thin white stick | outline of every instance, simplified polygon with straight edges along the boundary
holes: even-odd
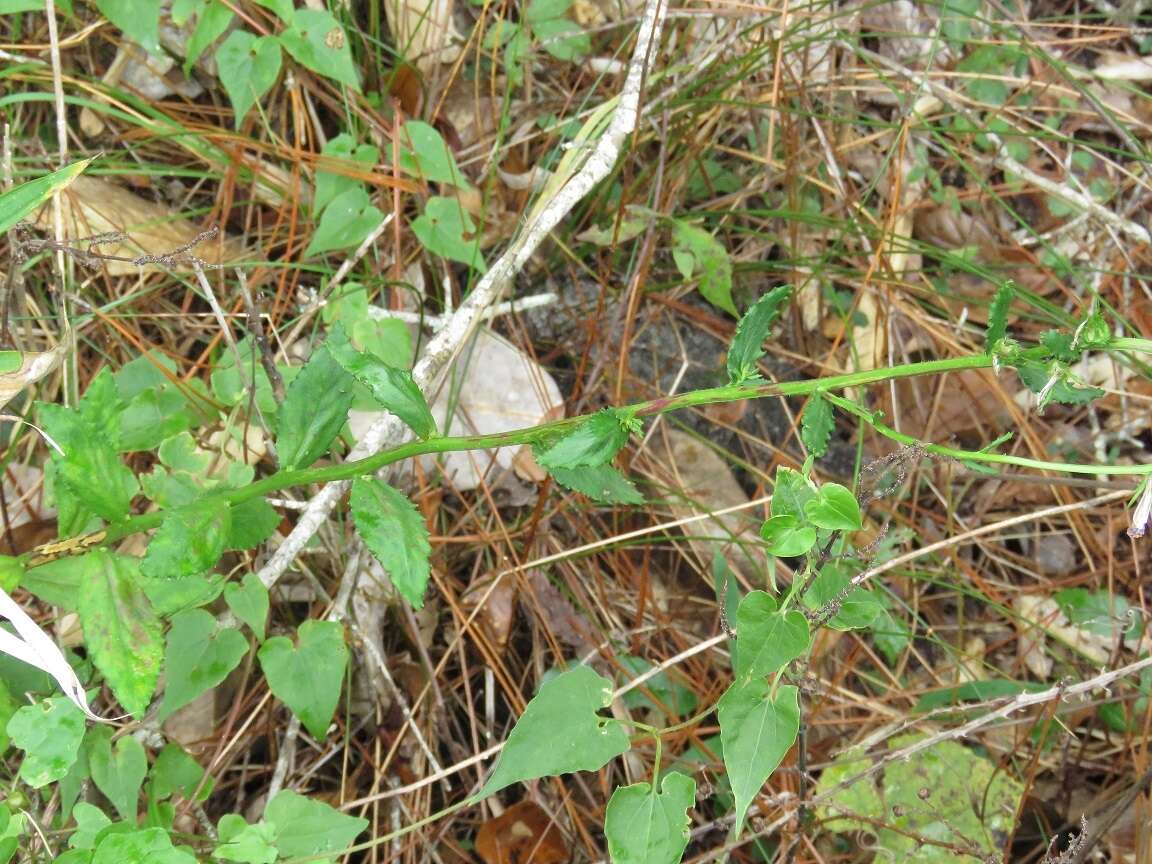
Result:
[[[584,162],[546,205],[535,211],[529,223],[480,280],[452,317],[451,321],[429,341],[426,351],[413,370],[414,379],[426,392],[450,365],[488,309],[500,296],[551,232],[585,195],[612,171],[626,138],[636,128],[642,86],[658,44],[667,8],[665,0],[647,0],[627,76],[608,126]],[[347,481],[331,482],[311,500],[292,531],[257,574],[265,586],[271,588],[320,527],[351,484]],[[351,461],[371,455],[405,436],[405,427],[394,415],[385,414],[371,426],[349,455]]]

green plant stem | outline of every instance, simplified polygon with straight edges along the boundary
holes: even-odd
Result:
[[[828,399],[836,406],[864,420],[878,433],[898,443],[922,447],[925,453],[966,461],[993,464],[1005,464],[1042,470],[1095,475],[1116,475],[1147,476],[1152,474],[1152,467],[1145,465],[1101,465],[1081,463],[1054,462],[991,452],[971,451],[932,444],[926,444],[911,436],[897,431],[877,421],[875,413],[848,400],[829,394]]]
[[[837,406],[864,420],[882,435],[903,444],[924,446],[926,452],[972,462],[1013,465],[1041,470],[1100,475],[1109,474],[1145,475],[1152,471],[1148,466],[1095,465],[1055,462],[923,444],[916,439],[881,424],[873,412],[829,392],[897,379],[992,367],[995,359],[986,353],[951,358],[925,361],[814,379],[779,383],[758,381],[693,391],[675,396],[658,398],[617,409],[624,420],[651,417],[686,408],[773,396],[806,396],[820,390]],[[517,430],[485,435],[439,437],[405,443],[354,462],[278,472],[241,488],[211,493],[234,505],[298,486],[348,480],[375,473],[392,464],[418,456],[548,442],[586,419],[583,415]],[[100,545],[112,543],[130,535],[158,527],[165,517],[164,510],[132,517],[107,528]],[[1139,339],[1118,339],[1109,347],[1118,350],[1152,350],[1152,341]],[[34,550],[21,556],[25,564],[38,553]]]

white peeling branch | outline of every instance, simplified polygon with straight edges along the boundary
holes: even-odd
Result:
[[[448,368],[492,304],[496,302],[553,229],[613,169],[627,136],[636,128],[643,82],[653,60],[667,11],[667,0],[647,0],[625,82],[608,126],[586,158],[546,204],[535,209],[529,222],[479,282],[444,327],[434,335],[413,371],[414,380],[427,392]],[[311,499],[294,529],[257,574],[265,586],[271,588],[324,522],[350,484],[346,481],[330,483]],[[385,414],[368,430],[349,455],[350,461],[369,456],[401,440],[407,430],[392,414]]]

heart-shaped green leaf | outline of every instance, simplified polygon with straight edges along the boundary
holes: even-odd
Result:
[[[240,584],[230,583],[225,589],[225,600],[230,610],[242,621],[250,627],[259,642],[263,642],[265,638],[265,626],[269,610],[269,597],[267,589],[255,573],[250,572],[245,574]]]
[[[131,736],[123,736],[113,744],[111,740],[112,730],[107,727],[99,727],[90,732],[89,755],[89,766],[92,780],[113,805],[122,818],[134,823],[137,817],[139,792],[148,768],[147,758],[142,744]]]
[[[609,761],[629,749],[630,743],[627,735],[618,723],[601,718],[597,713],[611,702],[612,683],[585,666],[578,666],[547,681],[528,705],[510,734],[493,772],[477,797],[481,799],[515,782],[579,771],[597,770]]]
[[[736,822],[733,836],[739,836],[747,810],[764,783],[780,763],[796,739],[799,731],[798,689],[794,686],[780,686],[772,697],[770,684],[761,678],[739,679],[726,691],[717,704],[724,764],[736,799]]]
[[[342,626],[335,622],[308,620],[298,627],[298,643],[295,647],[287,637],[279,636],[268,639],[261,647],[258,656],[271,691],[288,706],[315,738],[324,739],[339,700],[348,654]]]
[[[238,130],[248,112],[271,88],[279,75],[281,67],[281,46],[274,37],[256,37],[244,30],[238,29],[233,31],[217,50],[215,56],[220,78],[234,109],[235,126]]]
[[[328,10],[299,8],[294,11],[290,27],[279,35],[280,41],[286,51],[300,64],[324,76],[328,77],[359,91],[360,87],[356,67],[352,57],[345,30]]]
[[[486,272],[487,266],[481,251],[476,227],[460,202],[453,198],[434,196],[427,201],[424,213],[411,222],[413,232],[426,250],[451,260],[463,263],[481,273]]]
[[[854,531],[862,529],[862,516],[858,502],[852,492],[842,485],[834,483],[826,483],[819,487],[816,496],[805,503],[805,514],[811,523],[824,530],[838,530]]]
[[[737,674],[746,677],[759,677],[772,674],[807,650],[810,642],[808,622],[803,613],[794,609],[782,613],[778,611],[776,601],[764,591],[752,591],[742,601],[737,612],[737,631],[740,648],[738,655]]]
[[[679,864],[689,839],[689,818],[686,812],[694,804],[696,784],[692,779],[678,772],[671,772],[663,778],[659,793],[647,783],[639,783],[616,789],[609,802],[605,817],[605,832],[613,864]]]
[[[815,528],[800,521],[796,516],[790,515],[771,516],[761,527],[761,535],[769,544],[768,550],[770,554],[781,557],[793,557],[806,554],[816,543],[817,533]]]
[[[162,720],[179,708],[191,702],[203,693],[221,683],[239,663],[248,650],[248,642],[236,628],[221,628],[214,616],[202,609],[189,609],[173,617],[165,654],[166,684],[163,703],[159,715]]]
[[[383,220],[383,213],[373,205],[367,191],[358,185],[343,192],[328,204],[321,215],[318,225],[304,254],[305,257],[328,251],[358,246]]]

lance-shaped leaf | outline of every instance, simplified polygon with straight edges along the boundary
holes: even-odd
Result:
[[[286,397],[278,415],[277,453],[282,471],[308,467],[325,454],[347,420],[347,414],[353,398],[353,378],[332,357],[330,351],[323,346],[316,350],[288,387]]]
[[[736,820],[733,836],[739,835],[748,808],[767,779],[780,763],[796,739],[799,731],[798,689],[794,686],[779,686],[773,698],[770,685],[763,678],[737,680],[722,696],[717,704],[724,763],[736,801]]]
[[[231,514],[229,504],[222,499],[209,497],[169,512],[150,543],[141,564],[141,569],[145,576],[155,579],[175,579],[189,577],[202,573],[215,565],[224,551],[231,527]]]
[[[597,714],[611,702],[612,683],[585,666],[578,666],[553,678],[542,686],[512,730],[492,774],[476,797],[483,798],[516,782],[578,771],[594,771],[629,749],[629,738],[619,724]]]
[[[349,340],[341,325],[337,323],[329,333],[325,346],[339,365],[371,390],[373,396],[385,409],[394,414],[414,431],[419,438],[426,438],[436,433],[435,421],[424,397],[409,371],[392,367],[370,353],[357,351]]]
[[[779,286],[761,297],[740,320],[728,353],[727,368],[731,384],[742,384],[759,379],[756,362],[764,355],[763,344],[771,328],[781,313],[784,305],[791,296],[791,286]]]
[[[689,839],[689,819],[686,812],[694,803],[696,786],[694,780],[678,772],[671,772],[663,778],[659,793],[647,783],[639,783],[616,789],[609,802],[605,818],[605,832],[612,864],[679,864]]]
[[[77,606],[90,655],[121,704],[136,717],[142,716],[156,688],[163,652],[160,622],[136,578],[137,560],[97,549],[83,557],[87,571],[81,581]]]
[[[418,510],[404,494],[375,478],[358,478],[352,482],[351,508],[357,531],[372,554],[381,564],[402,596],[415,607],[421,608],[430,572],[429,562],[431,549],[426,525]]]
[[[95,157],[68,164],[63,168],[32,181],[21,184],[0,195],[0,234],[4,233],[47,201],[57,192],[67,187],[85,170]]]
[[[547,468],[573,469],[606,465],[627,442],[628,430],[620,420],[616,412],[610,409],[605,409],[589,417],[549,446],[536,452],[537,462]]]
[[[830,402],[820,393],[816,392],[811,395],[804,409],[801,419],[801,439],[811,455],[818,460],[826,454],[829,442],[834,426],[833,410]]]
[[[764,591],[752,591],[742,601],[737,612],[737,631],[740,647],[736,674],[747,677],[761,677],[775,672],[807,650],[809,643],[809,629],[806,617],[798,610],[778,611],[776,601]]]
[[[1000,341],[1006,337],[1008,316],[1011,304],[1015,297],[1016,289],[1014,282],[1007,281],[1000,286],[995,294],[989,310],[986,332],[986,346],[988,351],[992,351]]]

